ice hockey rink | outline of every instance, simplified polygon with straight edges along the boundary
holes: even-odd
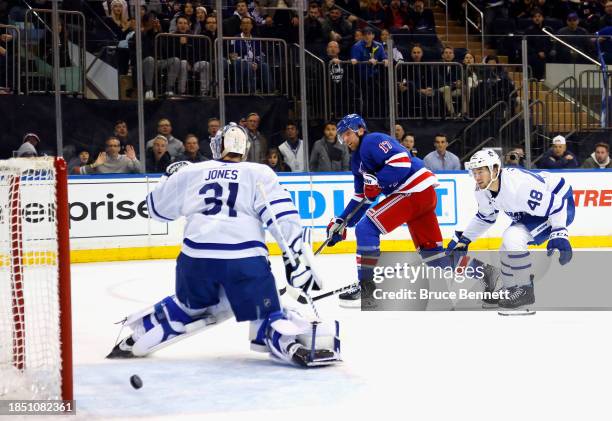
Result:
[[[374,418],[378,420],[609,420],[609,397],[612,374],[611,312],[540,312],[528,317],[499,317],[496,312],[364,312],[339,308],[335,296],[317,302],[322,318],[335,318],[341,322],[343,364],[309,370],[280,365],[266,355],[249,351],[247,323],[238,324],[231,320],[160,351],[149,358],[133,360],[105,360],[119,333],[118,320],[174,292],[174,260],[72,264],[74,363],[74,386],[78,419],[148,419],[247,420],[265,419],[306,420]],[[353,255],[324,255],[319,257],[327,291],[353,282],[356,276]],[[145,385],[139,391],[131,388],[129,378],[137,373]],[[274,274],[283,274],[281,257],[272,257]]]

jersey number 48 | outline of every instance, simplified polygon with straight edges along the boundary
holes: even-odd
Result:
[[[541,204],[542,203],[540,203],[543,197],[542,193],[536,190],[531,190],[530,194],[530,198],[534,200],[528,200],[527,203],[531,210],[535,210],[535,208]]]
[[[205,215],[215,215],[222,211],[222,208],[224,204],[223,199],[224,195],[223,186],[216,182],[203,185],[199,192],[200,195],[207,195],[204,199],[204,204],[208,207],[201,212]],[[238,192],[239,184],[237,183],[228,183],[229,194],[227,199],[226,204],[229,209],[229,217],[236,217],[237,213],[234,208]],[[212,196],[209,194],[212,190]]]

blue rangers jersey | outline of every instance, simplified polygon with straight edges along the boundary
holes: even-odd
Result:
[[[265,205],[265,200],[258,185],[262,187],[279,224],[282,233],[294,251],[301,247],[301,226],[299,216],[288,192],[280,186],[277,175],[266,165],[247,162],[232,162],[212,160],[186,166],[166,179],[163,179],[147,197],[147,204],[151,218],[163,222],[172,221],[184,216],[186,220],[182,252],[191,257],[229,259],[268,255],[265,239],[264,226],[272,225],[272,216]],[[270,230],[277,240],[279,239],[277,230]]]
[[[340,217],[344,219],[364,196],[363,191],[364,180],[363,175],[367,173],[376,175],[383,194],[388,195],[395,193],[409,194],[422,191],[431,186],[437,186],[437,180],[434,174],[425,167],[421,159],[414,157],[395,139],[388,135],[381,133],[369,133],[362,137],[359,148],[351,155],[351,170],[354,176],[354,187],[355,195]],[[350,227],[355,224],[360,217],[348,222]]]
[[[478,205],[478,211],[463,233],[468,238],[473,241],[481,235],[495,222],[500,211],[505,213],[512,219],[513,223],[524,223],[531,232],[534,237],[548,229],[556,230],[566,228],[573,219],[574,215],[573,197],[571,187],[563,178],[553,173],[543,172],[536,173],[519,168],[503,168],[500,173],[499,180],[500,186],[499,191],[495,195],[488,189],[484,190],[476,189],[475,193]],[[537,232],[533,232],[533,228],[537,228]]]

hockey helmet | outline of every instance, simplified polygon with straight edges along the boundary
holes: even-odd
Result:
[[[214,159],[221,159],[230,153],[234,153],[242,155],[244,161],[246,158],[249,148],[248,136],[244,128],[232,122],[218,131],[216,135],[211,142],[211,151],[212,149]]]
[[[365,121],[360,115],[356,114],[348,114],[339,121],[337,125],[337,136],[340,142],[343,143],[342,137],[343,133],[350,130],[357,132],[361,126],[367,131],[367,127]]]
[[[499,177],[499,171],[501,167],[501,161],[499,157],[495,151],[491,149],[482,149],[474,154],[469,161],[465,163],[465,169],[471,172],[478,168],[487,167],[492,177],[489,183],[486,188]],[[494,177],[493,176],[495,166],[497,166],[498,170]]]

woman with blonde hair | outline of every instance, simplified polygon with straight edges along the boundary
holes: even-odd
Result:
[[[122,41],[130,30],[130,28],[127,10],[127,3],[123,0],[112,0],[110,7],[109,16],[105,18],[105,22],[110,29],[117,40]]]

